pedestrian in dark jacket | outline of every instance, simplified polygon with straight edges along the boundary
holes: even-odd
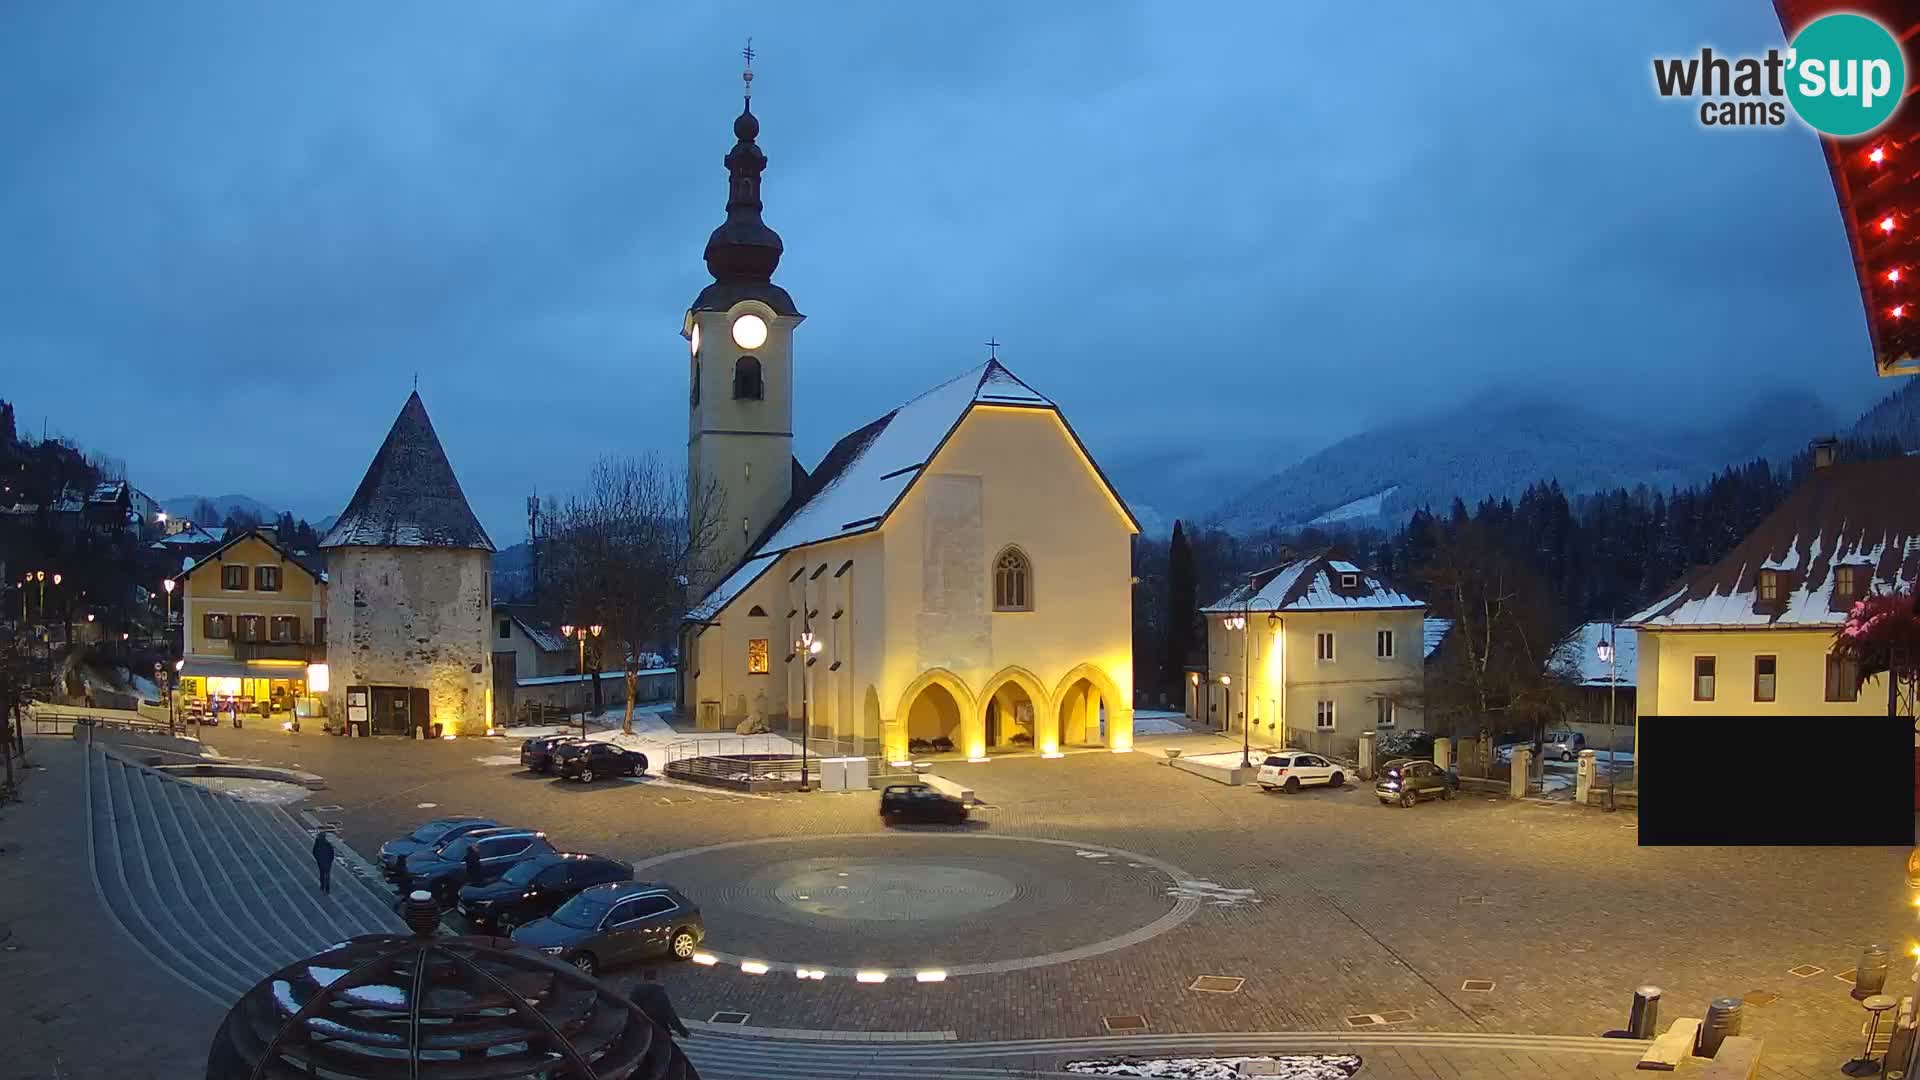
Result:
[[[322,832],[316,835],[312,850],[318,869],[320,891],[330,894],[330,875],[336,852],[326,833]]]
[[[630,989],[629,997],[659,1028],[683,1037],[689,1037],[691,1033],[683,1024],[672,1005],[666,989],[658,981],[658,969],[649,968],[642,971],[641,980]]]
[[[474,846],[469,845],[465,855],[465,868],[468,883],[477,885],[482,883],[483,868],[480,856]]]

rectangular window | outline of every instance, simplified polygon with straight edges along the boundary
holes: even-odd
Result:
[[[1716,658],[1712,656],[1696,656],[1694,663],[1694,674],[1693,697],[1695,701],[1713,701],[1715,696],[1715,680]]]
[[[1376,645],[1378,659],[1392,659],[1395,654],[1394,632],[1390,629],[1383,629],[1376,632]]]
[[[262,617],[258,615],[241,615],[236,619],[237,639],[244,642],[256,642],[262,639]]]
[[[1840,566],[1835,569],[1834,595],[1836,599],[1850,603],[1857,597],[1858,581],[1858,568],[1851,566]]]
[[[1342,573],[1340,576],[1340,587],[1349,590],[1358,588],[1359,584],[1358,575],[1350,573]]]
[[[752,674],[765,674],[769,672],[769,656],[768,639],[749,639],[747,652],[748,672]]]
[[[281,587],[280,567],[270,565],[263,565],[255,568],[255,590],[260,591],[279,591]]]
[[[1335,660],[1335,650],[1334,633],[1330,631],[1325,631],[1316,633],[1316,657],[1318,661],[1329,662]]]
[[[229,618],[226,614],[209,613],[203,616],[203,636],[210,640],[223,640],[230,637],[230,627]]]
[[[1333,729],[1336,723],[1336,702],[1329,700],[1321,700],[1316,703],[1315,718],[1316,722],[1316,728],[1324,730]]]
[[[1829,702],[1853,702],[1858,700],[1858,688],[1857,667],[1853,661],[1830,655],[1826,658],[1826,688],[1825,699]]]
[[[1393,727],[1396,719],[1396,709],[1394,700],[1381,698],[1377,700],[1377,710],[1376,727]]]
[[[296,643],[300,641],[300,619],[295,616],[273,616],[270,622],[271,641],[282,643]]]
[[[498,637],[503,640],[511,637],[511,619],[503,619],[499,621],[498,630]]]
[[[1776,701],[1777,683],[1777,660],[1776,656],[1755,656],[1754,665],[1754,701],[1759,702],[1772,702]]]
[[[1767,570],[1759,573],[1759,598],[1762,604],[1771,605],[1777,603],[1779,596],[1779,572]]]
[[[326,630],[327,620],[323,618],[315,618],[313,624],[313,645],[326,645]]]
[[[248,586],[248,568],[244,566],[232,565],[227,565],[222,567],[222,589],[230,591],[245,591]]]

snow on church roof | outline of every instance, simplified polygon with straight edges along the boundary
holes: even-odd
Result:
[[[1059,410],[1053,401],[1031,388],[996,360],[990,360],[926,392],[836,442],[808,477],[804,492],[796,491],[788,508],[743,563],[689,613],[690,620],[710,619],[765,571],[784,551],[877,529],[974,404],[1007,405]]]
[[[496,549],[471,511],[417,391],[408,398],[347,507],[320,543],[322,549],[345,546],[474,548],[491,552]]]

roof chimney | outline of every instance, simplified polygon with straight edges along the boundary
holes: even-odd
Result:
[[[1813,457],[1813,468],[1822,469],[1832,466],[1835,462],[1838,443],[1837,439],[1831,436],[1826,436],[1813,440],[1810,444]]]

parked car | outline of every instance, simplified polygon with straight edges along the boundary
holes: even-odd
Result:
[[[648,760],[645,754],[602,741],[566,743],[555,749],[553,761],[553,769],[561,778],[575,778],[588,783],[605,776],[639,776],[647,770]]]
[[[884,823],[891,824],[907,821],[950,823],[963,823],[970,817],[970,810],[961,800],[924,783],[889,785],[882,790],[879,813]]]
[[[1430,760],[1412,759],[1396,759],[1385,763],[1375,787],[1375,794],[1383,805],[1397,804],[1404,807],[1411,807],[1421,798],[1434,797],[1452,799],[1455,781],[1451,775]]]
[[[514,941],[561,958],[590,974],[634,960],[665,954],[678,959],[689,959],[706,934],[699,908],[671,886],[643,881],[593,886],[564,903],[549,917],[524,924],[510,934]]]
[[[498,880],[485,884],[468,884],[459,889],[458,911],[478,927],[505,934],[517,926],[547,916],[588,887],[633,880],[634,872],[632,865],[605,856],[570,853],[552,853],[533,856],[514,863]]]
[[[1345,781],[1344,769],[1325,758],[1314,754],[1296,751],[1282,751],[1266,756],[1255,779],[1267,791],[1282,790],[1291,793],[1299,791],[1303,786],[1331,786],[1337,788],[1343,786]]]
[[[497,879],[516,863],[524,859],[555,851],[544,833],[528,829],[503,827],[470,832],[437,849],[408,856],[406,864],[410,888],[427,890],[444,905],[452,905],[462,885],[487,883]],[[469,849],[478,853],[482,872],[478,881],[470,880],[466,860]]]
[[[520,753],[520,762],[522,766],[535,773],[546,773],[552,767],[554,752],[561,746],[584,741],[580,736],[570,735],[550,735],[530,738],[523,742]]]
[[[420,852],[429,851],[462,835],[479,829],[500,827],[498,822],[488,818],[469,816],[449,816],[430,820],[406,836],[385,842],[379,850],[379,866],[389,878],[395,877],[400,866],[406,858]]]
[[[1571,731],[1550,731],[1544,735],[1540,751],[1544,759],[1556,759],[1567,762],[1574,761],[1579,752],[1586,749],[1586,741],[1583,734]]]

